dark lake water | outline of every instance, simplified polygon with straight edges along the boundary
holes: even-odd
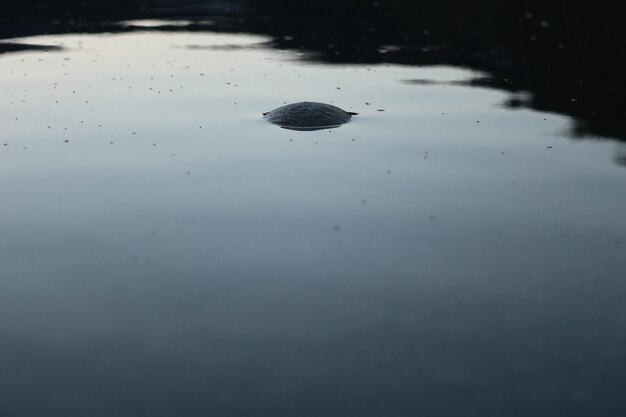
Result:
[[[142,20],[128,23],[144,29],[120,33],[40,35],[11,39],[11,43],[56,47],[0,54],[0,416],[91,416],[623,416],[626,360],[626,168],[618,163],[624,144],[589,132],[584,139],[571,135],[577,121],[568,115],[509,105],[513,93],[471,83],[489,75],[466,67],[446,65],[423,66],[394,63],[329,64],[313,60],[303,51],[273,48],[267,35],[151,30],[168,22]],[[287,103],[319,100],[359,114],[340,128],[306,132],[284,130],[265,121],[261,114]],[[512,97],[524,101],[531,93],[518,90]]]

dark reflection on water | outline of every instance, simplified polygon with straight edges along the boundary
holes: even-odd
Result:
[[[261,121],[268,94],[249,94],[259,112],[241,116],[230,107],[202,109],[226,77],[194,96],[186,77],[185,94],[135,114],[133,107],[156,101],[149,94],[136,101],[112,81],[92,86],[100,114],[86,122],[110,120],[112,127],[84,128],[66,144],[56,132],[33,139],[33,152],[20,145],[50,114],[12,124],[20,129],[4,151],[0,195],[0,416],[34,417],[45,416],[446,416],[588,416],[623,417],[626,413],[626,331],[626,273],[623,170],[587,159],[568,147],[570,159],[557,157],[541,136],[529,147],[520,146],[527,125],[541,119],[535,113],[519,120],[493,116],[494,129],[510,129],[518,136],[500,141],[489,129],[465,135],[463,113],[474,118],[468,100],[489,100],[460,91],[440,98],[435,92],[424,97],[460,106],[456,117],[439,122],[437,111],[406,127],[399,124],[431,103],[401,117],[400,106],[376,119],[363,103],[360,118],[333,132],[289,133]],[[10,37],[52,33],[102,33],[147,30],[133,18],[167,18],[149,31],[246,32],[271,35],[270,46],[304,52],[300,59],[324,64],[369,63],[458,66],[483,71],[468,81],[397,78],[402,92],[440,85],[490,87],[512,93],[506,105],[575,116],[573,135],[626,139],[622,123],[623,25],[607,6],[579,10],[557,1],[502,5],[498,2],[322,1],[308,3],[280,1],[101,1],[24,2],[0,6],[2,53],[49,47],[11,43]],[[232,53],[258,49],[259,43],[178,46],[175,52]],[[136,59],[129,78],[140,81],[151,76],[150,62]],[[43,63],[29,72],[36,86],[46,65],[58,72],[64,63]],[[86,61],[71,57],[75,76],[93,71]],[[84,108],[70,105],[56,113],[69,121]],[[214,124],[211,133],[194,133],[198,119]],[[614,161],[626,166],[624,148],[618,148]],[[137,125],[139,132],[123,136],[119,131]],[[131,115],[107,118],[105,109]],[[145,39],[129,51],[148,50]],[[209,110],[217,115],[214,120],[196,115]],[[71,80],[59,87],[70,97]],[[356,70],[343,77],[362,77]]]
[[[15,43],[5,42],[0,42],[0,53],[12,52],[31,51],[57,51],[62,49],[56,46],[48,45],[36,45]]]
[[[512,100],[513,105],[569,115],[576,119],[570,133],[574,137],[605,137],[626,140],[626,129],[622,121],[626,113],[626,57],[623,41],[626,36],[626,24],[611,2],[573,8],[569,2],[558,0],[502,3],[488,0],[470,3],[452,0],[415,2],[406,0],[366,1],[347,0],[306,2],[270,0],[224,1],[157,0],[103,2],[99,0],[81,1],[66,0],[53,3],[26,1],[0,7],[3,12],[0,38],[48,33],[81,32],[110,32],[134,30],[139,28],[116,23],[125,19],[148,18],[187,19],[187,25],[165,24],[152,30],[216,31],[257,33],[274,36],[274,47],[305,51],[305,59],[329,63],[397,63],[413,65],[449,65],[477,69],[489,75],[479,85],[512,92],[527,91],[529,99],[522,102]]]

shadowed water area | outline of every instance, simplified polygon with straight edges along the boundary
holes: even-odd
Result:
[[[623,417],[626,358],[626,227],[623,21],[608,4],[576,9],[561,1],[499,2],[320,1],[313,3],[273,1],[91,1],[25,2],[0,5],[0,391],[0,417],[113,416],[561,416]],[[333,105],[310,114],[310,102]]]

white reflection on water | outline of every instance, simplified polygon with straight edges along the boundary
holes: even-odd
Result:
[[[445,398],[482,395],[490,405],[512,399],[526,411],[549,392],[551,403],[579,402],[615,388],[595,378],[595,368],[619,369],[626,311],[623,305],[626,237],[624,169],[613,165],[609,143],[573,141],[561,136],[570,122],[561,116],[501,109],[504,93],[447,84],[406,85],[404,79],[455,81],[481,76],[461,69],[388,66],[331,67],[297,62],[292,54],[257,47],[268,39],[245,35],[136,33],[123,35],[40,37],[22,41],[63,46],[62,52],[30,52],[0,56],[0,266],[0,356],[12,359],[2,364],[0,385],[7,396],[0,408],[24,415],[121,415],[176,415],[184,403],[197,414],[246,415],[262,409],[264,415],[339,415],[349,401],[355,416],[459,411]],[[288,132],[264,121],[261,114],[283,104],[305,100],[325,102],[359,113],[349,124],[331,131]],[[222,45],[256,46],[252,48],[213,48]],[[494,410],[475,405],[483,416]],[[521,381],[514,388],[502,381]]]

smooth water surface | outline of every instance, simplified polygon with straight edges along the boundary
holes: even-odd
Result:
[[[572,121],[562,116],[506,107],[506,93],[462,84],[482,75],[460,68],[377,65],[328,66],[303,61],[298,53],[271,49],[264,37],[205,33],[144,33],[44,36],[14,41],[56,46],[60,49],[0,55],[0,416],[476,416],[621,416],[624,409],[626,323],[626,169],[613,162],[621,150],[615,142],[567,138]],[[341,128],[309,132],[286,131],[262,119],[262,112],[297,101],[320,101],[360,114]]]

